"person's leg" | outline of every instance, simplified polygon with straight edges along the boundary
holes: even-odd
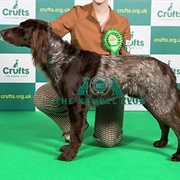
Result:
[[[95,129],[94,134],[94,139],[98,141],[101,145],[108,147],[111,147],[117,144],[122,140],[123,132],[123,124],[124,108],[124,104],[121,103],[121,99],[116,99],[116,105],[111,102],[111,104],[98,106],[96,109]]]
[[[70,124],[67,111],[65,105],[58,103],[57,104],[58,100],[59,97],[55,90],[53,89],[50,83],[47,83],[39,88],[35,93],[34,98],[34,103],[37,108],[53,120],[58,126],[63,131],[61,132],[65,133],[70,131]]]
[[[116,106],[112,104],[110,105],[106,105],[100,106],[96,108],[96,112],[95,129],[94,136],[96,140],[105,146],[109,147],[113,146],[119,142],[121,141],[122,135],[123,116],[124,110],[124,105],[121,104],[119,99]],[[35,105],[38,109],[44,113],[54,121],[62,131],[66,140],[69,141],[70,139],[69,133],[70,129],[70,124],[67,111],[65,105],[59,104],[61,103],[56,103],[56,98],[58,98],[58,96],[54,89],[52,87],[50,83],[49,83],[40,87],[36,92],[34,96],[34,101]],[[89,126],[87,122],[84,128],[85,130]]]
[[[45,114],[53,120],[58,126],[62,131],[65,139],[67,141],[71,140],[70,139],[69,130],[70,132],[70,122],[68,116],[67,110],[65,105],[60,103],[58,94],[56,92],[53,88],[50,83],[47,83],[39,88],[36,92],[34,96],[34,102],[36,107]],[[88,123],[85,124],[85,129],[89,128],[88,127]]]

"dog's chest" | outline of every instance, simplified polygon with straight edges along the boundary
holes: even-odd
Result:
[[[51,57],[49,59],[48,57],[48,62],[46,68],[47,66],[47,70],[49,78],[53,81],[57,83],[62,79],[63,75],[62,71],[63,67],[63,64],[55,60]]]

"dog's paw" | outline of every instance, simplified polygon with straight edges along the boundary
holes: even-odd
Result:
[[[166,146],[168,142],[169,141],[165,141],[160,140],[156,141],[152,144],[156,147],[159,148],[167,147]]]
[[[70,145],[65,145],[61,147],[60,150],[62,152],[58,157],[57,159],[59,160],[66,161],[70,161],[74,159],[76,157],[77,151],[75,151],[72,147],[71,149]]]
[[[172,155],[171,158],[172,161],[176,161],[176,162],[180,161],[180,154],[175,153],[175,154]]]
[[[59,160],[66,161],[72,161],[76,156],[76,154],[74,153],[69,153],[63,152],[63,153],[59,155],[57,159]]]
[[[62,146],[59,150],[61,151],[59,152],[64,152],[68,151],[69,147],[69,145],[66,145]]]

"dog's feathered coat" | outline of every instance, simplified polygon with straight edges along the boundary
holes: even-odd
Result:
[[[3,30],[1,33],[4,40],[17,46],[24,46],[31,48],[34,64],[43,70],[51,81],[53,86],[58,93],[65,98],[74,98],[74,103],[67,106],[71,127],[70,135],[71,139],[70,144],[59,149],[63,152],[58,158],[62,160],[69,161],[75,158],[83,138],[83,127],[87,111],[86,104],[78,104],[78,100],[74,96],[83,82],[83,77],[88,77],[91,79],[97,75],[101,75],[107,78],[116,77],[118,86],[122,88],[123,94],[128,94],[129,96],[143,99],[145,103],[144,105],[158,121],[162,132],[160,140],[154,142],[154,147],[163,147],[167,145],[169,129],[171,127],[175,133],[178,139],[178,145],[177,152],[170,157],[174,161],[180,161],[180,92],[177,87],[176,78],[169,66],[162,62],[152,57],[136,56],[125,56],[101,55],[93,52],[81,50],[66,42],[56,35],[48,24],[48,23],[40,20],[30,19],[23,22],[17,27]],[[106,96],[111,98],[110,93]]]

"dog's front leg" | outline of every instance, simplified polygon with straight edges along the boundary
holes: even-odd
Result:
[[[85,122],[87,110],[85,105],[81,105],[76,103],[77,104],[69,105],[67,107],[69,115],[70,123],[70,141],[69,145],[62,146],[60,150],[62,152],[58,158],[59,160],[70,161],[75,158],[78,152],[78,150],[81,145],[83,137],[83,129]]]

